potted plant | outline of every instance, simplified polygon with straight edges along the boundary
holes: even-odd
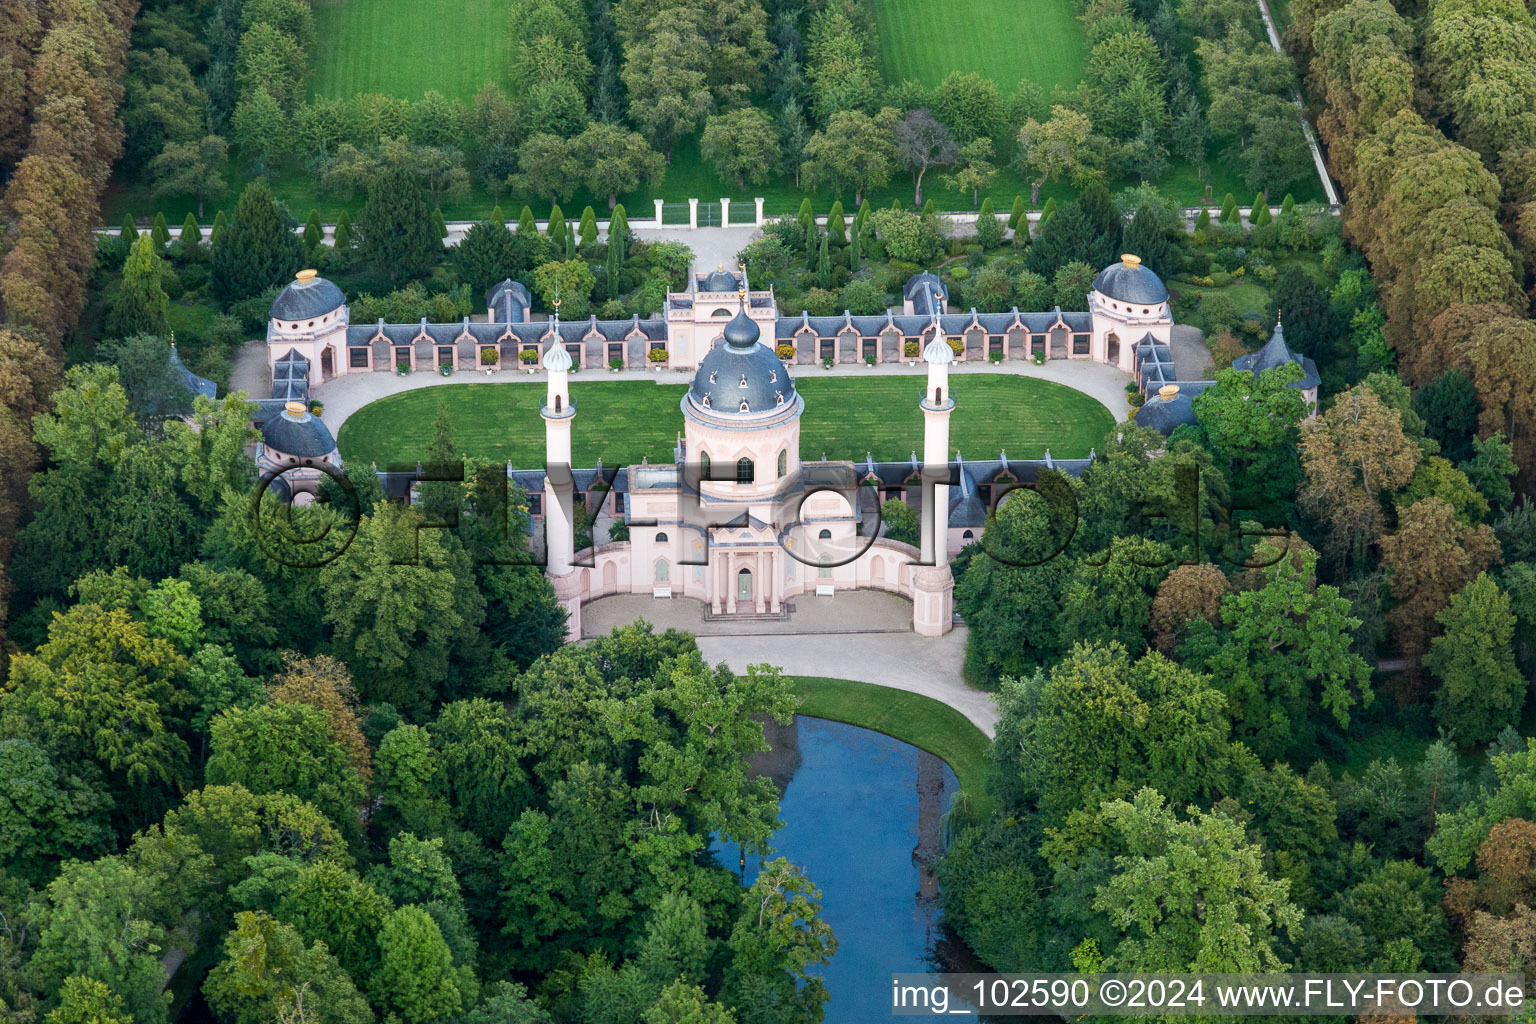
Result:
[[[444,362],[439,365],[440,376],[447,377],[452,373],[452,364]]]
[[[663,347],[657,347],[649,350],[647,354],[647,358],[656,372],[660,371],[668,356],[667,350]]]
[[[1043,366],[1045,362],[1045,354],[1042,352],[1036,352],[1033,356],[1033,361],[1036,366]]]
[[[830,370],[833,365],[833,359],[830,357],[824,357],[822,361],[823,368],[826,370]]]
[[[480,363],[485,369],[488,376],[496,368],[499,362],[499,352],[496,348],[481,348],[480,355]]]
[[[957,337],[949,337],[947,342],[952,351],[956,356],[963,357],[965,353],[965,349],[963,340]]]
[[[411,372],[410,362],[402,361],[396,364],[396,370],[398,375],[405,376]]]
[[[608,364],[611,372],[618,373],[623,367],[623,360],[618,357],[613,357],[609,359]]]
[[[1003,353],[999,352],[993,352],[989,354],[989,361],[995,365],[1000,365],[1003,361]]]
[[[920,344],[915,340],[909,340],[904,343],[903,352],[909,367],[914,366],[916,358],[920,355]]]
[[[534,365],[538,357],[537,351],[532,348],[525,348],[520,351],[518,356],[519,360],[527,369],[527,373],[531,375],[537,372]]]
[[[876,360],[874,354],[867,354],[863,357],[866,367],[871,369],[875,366]]]
[[[776,354],[781,361],[787,362],[794,358],[795,353],[794,346],[788,342],[779,342],[776,347]]]

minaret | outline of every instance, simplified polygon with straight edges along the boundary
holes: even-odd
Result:
[[[924,489],[922,511],[922,562],[929,565],[948,565],[948,539],[949,417],[955,405],[948,384],[948,370],[955,356],[937,320],[935,335],[923,352],[928,369],[927,384],[919,406],[923,410],[925,430],[922,480]]]
[[[912,568],[913,628],[919,635],[940,636],[952,630],[954,581],[948,562],[948,536],[949,418],[955,404],[948,387],[948,369],[955,355],[936,316],[934,336],[922,353],[929,367],[926,386],[919,404],[924,416],[925,429],[922,474],[921,543],[921,564]]]
[[[571,472],[571,430],[575,409],[569,394],[569,370],[573,361],[564,348],[559,331],[557,299],[553,324],[554,336],[541,361],[548,374],[547,396],[540,413],[546,423],[546,495],[545,526],[547,549],[547,571],[552,576],[563,576],[572,572],[574,560],[574,515],[573,508],[574,482]]]

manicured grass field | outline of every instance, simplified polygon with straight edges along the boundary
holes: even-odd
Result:
[[[873,9],[878,30],[882,71],[891,85],[912,78],[934,87],[952,71],[973,71],[995,80],[1004,94],[1010,93],[1022,79],[1036,82],[1047,97],[1055,86],[1070,90],[1081,80],[1087,50],[1082,30],[1077,22],[1071,0],[1014,0],[1004,4],[987,0],[873,0]]]
[[[926,696],[860,682],[821,677],[793,677],[795,689],[802,702],[798,710],[803,714],[873,729],[923,749],[946,761],[956,774],[961,787],[969,796],[970,808],[978,820],[990,813],[993,800],[985,792],[984,781],[989,768],[987,753],[991,741],[959,711]]]
[[[524,469],[544,465],[544,432],[537,408],[545,393],[544,381],[531,379],[515,383],[471,383],[425,388],[388,396],[357,411],[343,424],[338,441],[343,458],[362,465],[415,464],[430,441],[440,404],[447,407],[457,446],[471,460],[505,461]],[[1059,458],[1084,457],[1114,425],[1110,413],[1093,398],[1056,383],[1008,374],[957,377],[954,389],[957,406],[951,422],[952,446],[971,459],[994,458],[1005,448],[1011,458],[1039,458],[1047,446]],[[877,460],[904,460],[922,446],[923,428],[917,401],[922,385],[919,375],[817,378],[803,369],[796,383],[807,404],[802,420],[802,457],[862,460],[868,452]],[[679,407],[685,384],[658,385],[647,381],[577,381],[572,383],[572,398],[578,409],[573,434],[573,461],[590,467],[600,458],[609,467],[640,462],[671,462],[676,436],[684,425]]]
[[[343,98],[359,93],[378,92],[415,100],[431,89],[468,102],[487,82],[505,86],[515,52],[508,26],[508,5],[493,0],[319,0],[314,5],[317,39],[322,41],[313,56],[312,96]]]

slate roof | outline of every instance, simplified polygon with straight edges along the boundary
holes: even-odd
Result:
[[[269,310],[270,318],[282,320],[295,321],[330,313],[345,304],[345,296],[336,284],[317,276],[309,276],[291,281],[278,295]],[[301,275],[313,275],[313,271],[302,271]]]
[[[1292,361],[1303,368],[1303,377],[1291,385],[1295,388],[1303,390],[1318,387],[1321,381],[1315,363],[1311,358],[1292,352],[1285,341],[1281,324],[1277,322],[1270,338],[1264,347],[1257,352],[1244,355],[1233,361],[1233,369],[1250,371],[1257,376],[1266,370],[1281,367]]]
[[[273,372],[273,388],[271,398],[280,402],[295,401],[307,401],[309,382],[309,360],[294,349],[290,350],[276,362]]]
[[[1128,253],[1121,261],[1104,268],[1093,281],[1093,288],[1111,299],[1131,303],[1159,304],[1168,301],[1169,294],[1162,280],[1134,256]]]
[[[717,345],[701,361],[690,386],[689,399],[696,407],[708,409],[714,415],[754,415],[766,413],[796,400],[795,384],[786,367],[768,347],[759,343],[760,333],[758,325],[739,311],[724,329],[725,344]]]
[[[1172,398],[1165,398],[1154,392],[1135,414],[1134,420],[1139,426],[1150,427],[1167,436],[1180,426],[1196,424],[1197,420],[1192,405],[1193,396],[1181,386]]]
[[[211,400],[217,398],[217,385],[212,381],[197,375],[188,369],[180,358],[176,347],[173,342],[170,346],[169,361],[173,369],[177,372],[183,385],[193,394],[205,396]]]
[[[325,457],[336,450],[336,443],[330,431],[322,421],[305,409],[297,413],[285,408],[283,412],[268,419],[261,427],[262,442],[266,447],[282,454],[303,458]]]

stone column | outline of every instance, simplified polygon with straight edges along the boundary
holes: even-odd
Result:
[[[721,197],[721,227],[728,227],[730,222],[729,215],[730,203],[731,201],[729,197]]]
[[[764,223],[764,197],[757,197],[754,199],[755,207],[755,226],[762,227]]]
[[[698,198],[689,198],[689,229],[697,229],[698,223]]]
[[[754,581],[754,601],[756,613],[763,614],[766,609],[766,591],[773,585],[767,568],[768,560],[766,552],[760,552],[756,560],[757,565]]]
[[[654,200],[655,219],[657,228],[663,227],[663,208],[664,204],[662,199],[658,198]]]
[[[781,599],[783,584],[783,573],[779,563],[781,557],[786,557],[779,551],[770,551],[768,557],[770,580],[770,604],[769,609],[772,614],[779,614],[782,608]]]
[[[737,597],[734,574],[735,567],[728,556],[722,555],[722,562],[726,603],[726,612],[734,615],[737,611]]]

